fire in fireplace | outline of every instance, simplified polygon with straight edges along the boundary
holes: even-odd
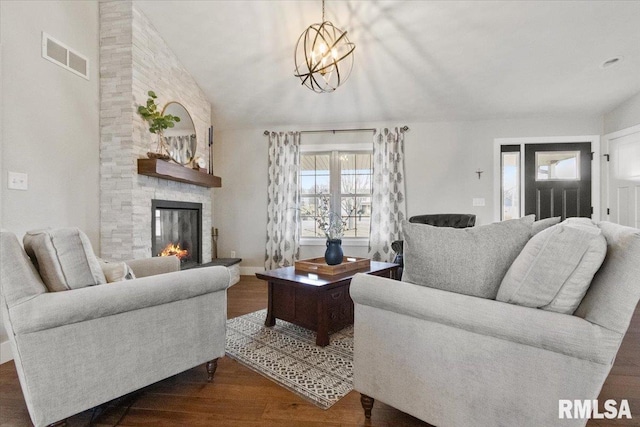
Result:
[[[152,200],[152,256],[177,256],[180,260],[183,268],[202,263],[202,203],[181,202],[160,200]]]
[[[189,260],[191,257],[191,253],[189,250],[181,248],[180,244],[169,243],[157,256],[177,256],[181,260]]]

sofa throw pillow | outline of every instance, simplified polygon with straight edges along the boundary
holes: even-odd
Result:
[[[595,274],[600,267],[605,257],[607,248],[605,238],[598,227],[589,218],[570,218],[559,224],[542,231],[531,239],[513,263],[503,280],[498,293],[497,300],[514,304],[568,314],[573,314],[584,297]]]
[[[552,217],[536,221],[532,224],[531,237],[546,229],[552,226],[557,224],[561,222],[561,217]]]
[[[404,268],[402,280],[419,285],[485,298],[494,299],[503,278],[509,267],[525,245],[530,236],[534,215],[523,218],[463,229],[444,228],[421,224],[416,224],[403,221],[404,247]]]
[[[110,261],[99,259],[99,262],[107,283],[112,283],[127,280],[131,280],[136,278],[135,274],[131,268],[128,264],[124,262]]]
[[[97,258],[94,254],[88,237],[77,228],[61,228],[59,229],[52,229],[28,231],[23,240],[25,250],[36,266],[47,288],[52,292],[81,288],[86,286],[107,283]]]

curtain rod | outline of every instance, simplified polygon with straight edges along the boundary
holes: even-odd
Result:
[[[374,132],[378,130],[375,128],[359,128],[355,129],[345,129],[323,130],[314,130],[300,131],[301,134],[310,133],[331,133],[336,134],[334,133],[355,132],[367,132],[365,131]],[[405,126],[400,127],[400,131],[405,132],[409,130],[409,127],[405,125]],[[263,134],[266,136],[272,132],[265,130]]]

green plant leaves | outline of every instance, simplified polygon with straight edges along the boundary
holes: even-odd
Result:
[[[137,112],[139,113],[142,118],[150,124],[149,131],[154,134],[161,133],[164,129],[171,128],[175,126],[174,122],[179,122],[180,118],[171,114],[164,115],[160,112],[158,106],[155,101],[157,97],[154,91],[148,91],[149,98],[147,99],[146,106],[138,106]]]

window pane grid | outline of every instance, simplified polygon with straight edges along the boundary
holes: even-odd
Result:
[[[300,201],[300,233],[301,237],[316,237],[322,234],[318,227],[316,220],[317,208],[320,197],[326,197],[330,192],[330,153],[301,154],[300,191],[301,196]]]
[[[346,229],[343,237],[369,237],[371,211],[372,175],[372,152],[357,152],[335,151],[330,153],[302,153],[301,158],[301,170],[300,187],[301,199],[301,237],[324,237],[323,231],[318,228],[316,217],[317,207],[321,197],[331,197],[331,210],[346,223]]]

